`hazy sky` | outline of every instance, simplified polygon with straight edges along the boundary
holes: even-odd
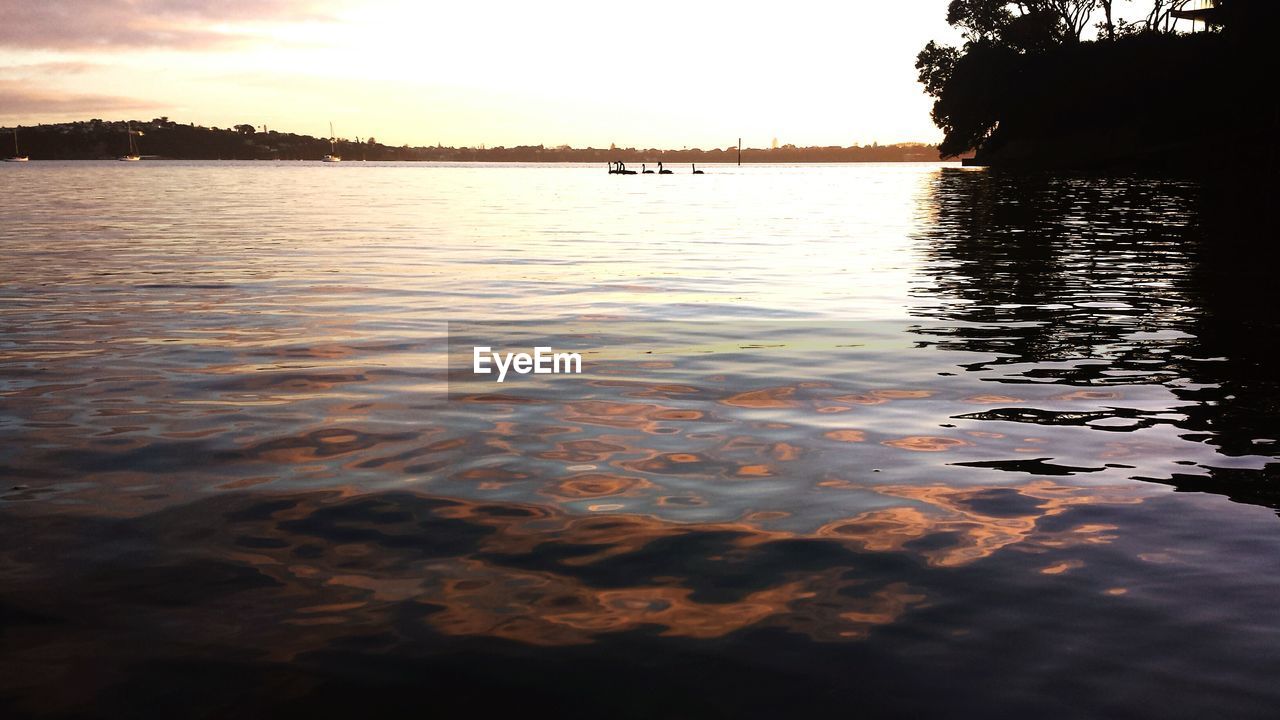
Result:
[[[956,40],[944,21],[946,0],[746,2],[667,0],[621,5],[582,0],[432,2],[404,0],[0,0],[0,125],[77,119],[147,119],[163,115],[179,121],[221,126],[244,123],[323,136],[331,119],[342,137],[371,136],[389,144],[502,145],[526,144],[658,147],[727,147],[741,135],[748,146],[767,146],[774,137],[783,143],[823,145],[941,139],[928,117],[930,102],[915,81],[914,56],[929,39]]]

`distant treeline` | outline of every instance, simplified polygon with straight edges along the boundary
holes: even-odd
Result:
[[[935,100],[933,119],[946,134],[940,150],[949,156],[976,149],[977,163],[1002,166],[1043,167],[1151,166],[1173,168],[1232,169],[1243,163],[1274,167],[1280,115],[1276,91],[1275,34],[1280,27],[1280,2],[1269,0],[1218,0],[1209,7],[1180,0],[1133,0],[1150,8],[1145,21],[1123,22],[1114,15],[1112,2],[1097,0],[951,0],[947,20],[962,31],[965,41],[960,48],[931,43],[918,56],[919,79]]]
[[[124,154],[128,148],[127,128],[131,127],[141,154],[145,157],[192,160],[318,160],[330,152],[329,139],[263,129],[250,124],[221,128],[177,123],[163,117],[147,121],[107,121],[96,119],[87,121],[22,127],[19,132],[21,151],[35,160],[65,160],[110,159]],[[585,148],[530,146],[473,148],[389,146],[370,138],[358,141],[338,139],[335,150],[346,160],[492,162],[608,162],[723,163],[738,161],[738,148],[664,150],[629,148]],[[841,147],[797,147],[790,145],[769,149],[742,148],[742,161],[754,163],[931,161],[938,159],[937,147],[918,143]]]

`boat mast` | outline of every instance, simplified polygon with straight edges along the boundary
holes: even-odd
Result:
[[[19,149],[17,128],[16,126],[13,130],[15,153],[14,152],[15,157],[19,157],[21,155]]]
[[[331,155],[336,155],[335,142],[335,138],[333,126],[332,122],[330,120],[330,133]]]

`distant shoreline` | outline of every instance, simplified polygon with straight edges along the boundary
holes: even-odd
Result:
[[[402,160],[396,159],[374,160],[356,160],[342,160],[343,165],[356,165],[374,163],[385,164],[490,165],[571,165],[589,167],[602,164],[596,161],[558,160]],[[785,165],[833,165],[886,164],[928,164],[962,166],[960,159],[940,159],[928,160],[912,159],[908,160],[858,160],[836,161],[743,161],[740,166]],[[218,162],[233,163],[319,163],[324,161],[305,159],[250,159],[153,157],[143,156],[141,161],[167,163],[185,162],[214,163]],[[59,163],[85,163],[116,162],[116,158],[109,157],[91,158],[33,158],[30,162]],[[735,161],[698,161],[696,165],[719,166],[739,166]]]
[[[890,145],[801,147],[786,144],[764,149],[733,146],[713,149],[603,148],[533,145],[502,147],[388,146],[370,138],[324,138],[277,131],[246,124],[223,128],[178,123],[162,117],[147,121],[115,121],[93,120],[20,127],[18,132],[21,152],[34,160],[93,160],[114,159],[129,152],[131,137],[144,158],[182,160],[320,160],[327,155],[339,155],[346,161],[463,162],[611,163],[718,164],[760,164],[894,162],[934,162],[940,157],[936,146],[924,143],[899,143]]]

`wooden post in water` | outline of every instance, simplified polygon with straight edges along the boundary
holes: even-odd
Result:
[[[738,140],[737,164],[740,168],[741,162],[741,149],[742,141],[740,137]]]

